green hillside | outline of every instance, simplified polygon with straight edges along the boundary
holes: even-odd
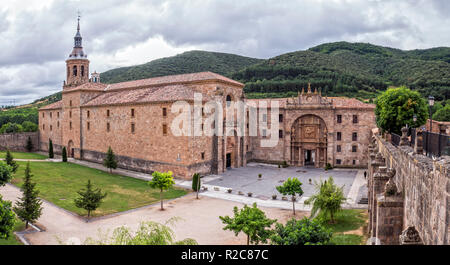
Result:
[[[232,54],[201,51],[190,51],[171,57],[157,59],[145,64],[135,66],[119,68],[107,71],[101,74],[101,79],[103,83],[114,83],[126,81],[169,75],[190,73],[208,71],[214,72],[223,75],[230,75],[230,74],[246,67],[263,61],[262,59],[250,58]]]
[[[344,96],[366,98],[374,98],[379,92],[391,86],[405,85],[420,92],[425,96],[432,95],[438,100],[450,99],[450,63],[446,62],[450,59],[450,48],[437,48],[426,50],[405,51],[363,43],[336,42],[317,46],[305,51],[300,51],[284,54],[246,68],[233,74],[231,77],[246,84],[245,90],[248,97],[283,96],[292,96],[309,82],[315,87],[321,87],[323,93],[329,96]]]

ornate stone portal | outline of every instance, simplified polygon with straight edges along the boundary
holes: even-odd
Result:
[[[299,166],[306,166],[325,167],[327,159],[327,129],[324,120],[318,116],[314,115],[304,115],[296,120],[293,124],[291,131],[291,164]]]

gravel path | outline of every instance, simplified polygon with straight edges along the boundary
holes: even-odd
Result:
[[[114,228],[125,225],[135,230],[141,221],[150,221],[163,222],[175,216],[182,218],[173,228],[177,239],[192,238],[196,240],[200,244],[210,244],[214,245],[227,244],[245,244],[245,236],[242,234],[237,237],[235,237],[233,232],[223,230],[223,225],[218,216],[228,215],[232,215],[232,210],[234,206],[242,207],[243,204],[231,201],[202,196],[196,201],[194,193],[181,198],[170,201],[165,204],[166,211],[159,211],[159,204],[149,207],[139,209],[120,215],[102,219],[87,223],[81,219],[47,202],[43,202],[43,213],[41,217],[38,221],[40,225],[44,226],[46,231],[27,234],[26,239],[32,244],[59,244],[59,240],[64,243],[71,242],[83,242],[87,237],[98,238],[99,229],[104,233],[109,230],[111,232]],[[274,208],[265,208],[261,207],[270,218],[276,218],[279,222],[284,222],[292,217],[292,211]],[[0,193],[4,199],[14,201],[20,196],[20,190],[14,186],[9,184],[0,188]],[[304,212],[297,212],[297,218],[309,214]]]

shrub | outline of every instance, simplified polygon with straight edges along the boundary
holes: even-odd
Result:
[[[318,245],[327,244],[330,240],[332,236],[331,229],[324,227],[318,219],[309,219],[305,217],[303,219],[297,220],[294,218],[291,219],[284,225],[277,223],[274,230],[275,234],[271,238],[272,244],[279,245]]]

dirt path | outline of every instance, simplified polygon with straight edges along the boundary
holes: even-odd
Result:
[[[43,202],[43,213],[38,222],[46,228],[46,232],[39,232],[27,235],[27,239],[33,244],[59,244],[58,238],[61,242],[66,242],[70,239],[76,241],[83,242],[87,237],[97,238],[99,229],[104,232],[111,231],[117,227],[125,225],[135,231],[141,221],[149,221],[164,222],[173,217],[178,217],[182,218],[173,228],[177,239],[192,238],[196,240],[200,244],[210,244],[214,245],[227,244],[245,244],[245,236],[241,233],[237,238],[232,231],[224,231],[219,216],[232,215],[232,210],[234,206],[242,207],[242,204],[230,201],[201,196],[199,200],[195,200],[195,194],[191,194],[169,202],[165,204],[166,211],[160,211],[158,203],[154,206],[134,211],[124,214],[87,223],[69,213],[62,210],[49,203]],[[267,216],[271,218],[276,218],[280,222],[285,223],[288,219],[292,217],[292,211],[274,208],[260,208],[265,211]],[[0,193],[3,197],[3,199],[15,201],[20,194],[19,189],[11,185],[0,188]],[[297,218],[300,218],[310,213],[302,212],[297,212]]]

